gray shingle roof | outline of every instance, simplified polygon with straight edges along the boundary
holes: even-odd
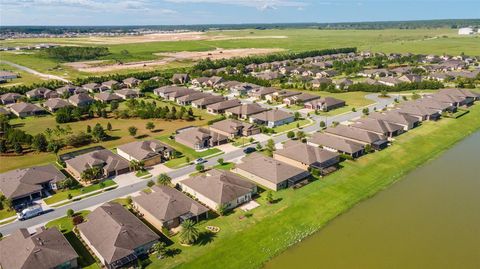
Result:
[[[136,141],[119,146],[118,149],[126,153],[137,160],[143,160],[151,158],[162,154],[166,150],[173,150],[167,145],[155,140],[148,140],[146,141]]]

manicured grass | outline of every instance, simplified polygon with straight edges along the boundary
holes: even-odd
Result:
[[[186,163],[186,156],[192,161],[198,158],[203,158],[215,154],[221,153],[221,150],[214,148],[210,148],[206,150],[201,151],[197,151],[193,149],[176,142],[175,140],[171,139],[167,136],[156,137],[159,140],[167,144],[172,147],[183,155],[182,157],[170,160],[165,163],[166,167],[172,168]]]
[[[151,175],[147,170],[146,170],[142,170],[144,171],[137,171],[135,175],[140,178],[145,177],[148,175],[152,176]]]
[[[62,127],[69,125],[74,133],[81,131],[86,132],[87,124],[93,128],[97,123],[101,124],[105,129],[109,121],[114,129],[107,132],[113,139],[99,143],[94,143],[84,147],[64,149],[58,153],[61,154],[77,150],[94,146],[102,146],[106,148],[114,148],[120,145],[134,141],[137,139],[151,139],[155,136],[173,133],[175,130],[189,126],[200,126],[204,125],[210,120],[215,117],[200,110],[194,110],[195,115],[200,116],[201,120],[197,118],[195,121],[187,121],[179,120],[171,121],[156,119],[145,119],[133,118],[129,119],[103,118],[97,118],[64,124],[61,124]],[[14,169],[56,162],[55,154],[49,153],[39,153],[34,152],[18,156],[0,156],[0,173]],[[10,121],[11,124],[33,135],[43,132],[48,128],[54,129],[57,125],[54,116],[49,115],[41,117],[30,117],[23,119],[14,119]],[[129,135],[128,130],[130,126],[138,127],[137,136],[133,137]],[[152,132],[145,128],[147,122],[153,122],[157,128]],[[157,104],[164,105],[163,103],[157,100]]]
[[[241,136],[243,137],[239,137],[235,139],[232,143],[233,146],[241,147],[245,146],[249,144],[251,144],[250,139],[249,137],[245,137]]]
[[[5,208],[1,210],[0,211],[0,223],[1,221],[2,220],[16,215],[15,210],[9,210]]]
[[[103,182],[103,187],[101,183],[94,184],[89,186],[71,190],[67,190],[59,191],[44,200],[45,204],[51,204],[66,200],[68,199],[68,195],[71,194],[73,198],[71,199],[75,199],[76,196],[85,194],[102,189],[103,188],[107,188],[117,184],[112,180],[111,179]]]
[[[234,168],[235,167],[235,163],[231,162],[224,162],[226,163],[216,165],[213,167],[214,169],[225,170],[229,171],[230,170]]]
[[[290,189],[274,193],[274,197],[278,202],[270,205],[266,204],[263,197],[256,200],[262,205],[251,211],[254,215],[246,219],[240,209],[230,215],[202,222],[197,225],[202,232],[206,225],[220,226],[221,231],[211,238],[191,247],[184,247],[178,244],[178,235],[171,238],[174,243],[171,247],[181,249],[181,254],[162,260],[151,259],[152,263],[149,268],[259,268],[265,262],[290,246],[323,227],[331,220],[359,202],[372,196],[401,178],[406,174],[437,156],[468,135],[480,129],[480,104],[471,108],[471,112],[458,119],[443,119],[438,122],[426,122],[421,126],[398,137],[392,146],[382,151],[367,155],[355,161],[344,161],[342,169],[320,180],[315,181],[304,187],[296,190]]]
[[[19,76],[18,78],[11,80],[5,83],[0,84],[1,87],[17,86],[22,85],[30,85],[34,83],[43,82],[47,80],[41,78],[41,77],[37,76],[16,68],[6,64],[0,63],[0,70],[12,72],[18,74]]]
[[[61,231],[72,246],[79,256],[78,262],[81,268],[98,269],[102,268],[97,263],[94,257],[90,254],[86,248],[75,234],[73,231],[73,225],[72,221],[70,217],[66,216],[49,222],[45,225],[48,228],[53,227],[57,227]],[[91,212],[87,210],[83,210],[85,211],[80,211],[76,213],[76,215],[80,214],[85,218]]]
[[[290,123],[275,127],[273,129],[275,133],[280,133],[296,129],[298,124],[300,127],[301,128],[311,124],[311,121],[307,119],[303,119],[301,120],[295,121],[291,123]]]

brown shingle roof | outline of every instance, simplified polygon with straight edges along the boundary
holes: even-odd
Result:
[[[121,157],[106,149],[98,150],[86,153],[65,161],[67,164],[80,173],[88,169],[98,165],[102,165],[103,169],[108,173],[125,169],[129,167],[129,162]]]
[[[77,254],[73,248],[62,234],[61,234],[56,227],[39,231],[31,236],[26,228],[18,230],[0,242],[0,267],[6,269],[28,269],[51,268],[56,268],[64,263],[78,258]]]
[[[372,132],[366,131],[359,129],[343,125],[339,124],[341,125],[339,125],[335,127],[330,127],[325,130],[325,132],[331,134],[346,138],[355,140],[360,141],[366,143],[372,143],[380,140],[384,140],[386,138],[382,135],[379,135]]]
[[[323,133],[314,133],[310,139],[309,142],[313,144],[323,146],[343,152],[350,154],[353,154],[360,151],[364,149],[363,145],[341,138]]]
[[[186,214],[191,213],[196,216],[205,213],[209,209],[199,203],[173,188],[166,186],[155,186],[150,189],[152,189],[152,193],[143,193],[139,196],[133,198],[133,201],[160,221],[165,222],[172,220]]]
[[[139,247],[159,239],[159,236],[152,231],[142,222],[120,204],[112,202],[108,202],[97,208],[88,215],[88,221],[80,224],[77,226],[79,230],[87,239],[90,243],[109,264],[135,252],[134,250]]]
[[[292,117],[293,117],[293,115],[289,113],[282,110],[268,110],[270,111],[265,111],[258,114],[253,115],[252,118],[267,122],[274,122],[286,119]]]
[[[19,198],[42,190],[42,184],[49,182],[58,182],[66,179],[65,175],[58,170],[52,164],[42,166],[38,166],[27,168],[12,170],[6,173],[0,174],[0,190],[7,198],[12,199]]]
[[[151,158],[155,156],[161,155],[165,150],[173,150],[168,146],[158,141],[154,140],[148,140],[146,141],[136,141],[119,146],[118,149],[126,153],[137,160],[143,160]]]
[[[251,192],[256,185],[243,179],[239,176],[233,173],[226,171],[214,170],[210,170],[207,175],[204,174],[186,179],[181,183],[192,189],[211,200],[219,204],[227,203],[239,197]]]
[[[259,113],[268,110],[258,104],[254,103],[251,104],[243,104],[240,106],[235,107],[227,109],[226,111],[235,115],[248,116],[250,115]]]
[[[283,146],[285,148],[275,151],[274,153],[285,157],[308,165],[312,165],[316,163],[322,163],[331,159],[338,158],[339,154],[334,152],[329,151],[303,143],[297,141],[293,141],[291,140],[286,142]]]
[[[291,178],[296,177],[305,173],[306,171],[288,164],[263,155],[258,153],[254,153],[242,159],[242,163],[236,165],[236,169],[240,169],[276,184],[280,183]]]

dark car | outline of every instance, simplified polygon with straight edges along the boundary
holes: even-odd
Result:
[[[252,147],[248,147],[244,149],[243,152],[247,154],[251,153],[256,151],[256,149]]]

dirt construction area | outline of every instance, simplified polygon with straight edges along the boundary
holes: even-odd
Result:
[[[203,59],[209,58],[213,60],[233,58],[234,57],[243,57],[253,55],[260,55],[283,51],[283,49],[276,48],[266,49],[251,48],[245,49],[229,49],[225,50],[220,48],[210,51],[192,52],[188,51],[171,53],[156,53],[155,55],[164,58],[157,60],[110,64],[106,64],[102,61],[90,61],[67,63],[66,65],[74,68],[82,72],[96,73],[113,71],[125,69],[143,68],[159,66],[178,61],[183,61],[187,60],[192,61],[197,61]]]

